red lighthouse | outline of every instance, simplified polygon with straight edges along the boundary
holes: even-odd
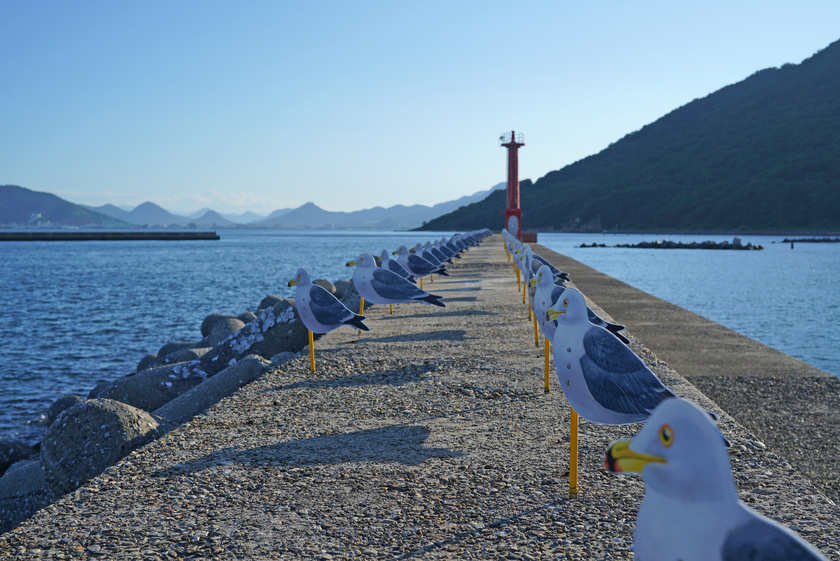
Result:
[[[507,200],[505,214],[505,228],[518,239],[521,239],[521,216],[522,212],[520,206],[518,171],[518,151],[519,147],[524,146],[524,136],[521,132],[517,135],[514,130],[509,133],[504,133],[500,138],[500,144],[508,149]]]

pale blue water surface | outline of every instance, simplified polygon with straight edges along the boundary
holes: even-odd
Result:
[[[292,296],[286,284],[300,266],[306,267],[314,278],[341,279],[351,276],[344,263],[364,252],[376,253],[452,235],[447,233],[244,230],[220,230],[221,241],[32,242],[0,242],[0,341],[0,436],[36,441],[44,428],[28,423],[45,413],[51,403],[66,392],[85,396],[99,382],[113,380],[134,371],[140,359],[170,341],[200,340],[200,321],[212,312],[236,314],[254,310],[265,295]],[[678,241],[731,240],[731,236],[626,236],[587,234],[540,234],[539,243],[650,293],[688,309],[836,375],[840,375],[840,294],[834,279],[840,278],[840,244],[780,244],[782,237],[742,236],[743,242],[764,245],[765,251],[664,250],[579,248],[582,243],[632,243],[666,238]]]

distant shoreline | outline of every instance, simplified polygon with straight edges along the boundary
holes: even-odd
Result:
[[[162,241],[185,240],[220,240],[219,235],[213,231],[16,231],[14,232],[0,232],[0,241],[116,241],[139,240],[158,240]]]

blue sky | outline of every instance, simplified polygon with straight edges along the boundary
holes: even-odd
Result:
[[[334,211],[406,204],[434,204],[489,188],[506,178],[505,150],[497,145],[499,134],[512,129],[525,132],[526,146],[520,151],[520,178],[536,178],[596,152],[678,107],[765,68],[800,62],[840,37],[840,3],[836,0],[765,0],[682,2],[653,0],[553,1],[245,1],[186,0],[145,2],[0,0],[0,182],[53,193],[80,204],[136,205],[149,200],[176,212],[188,213],[208,206],[223,212],[268,212],[309,202]]]

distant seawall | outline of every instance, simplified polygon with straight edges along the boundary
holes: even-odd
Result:
[[[56,231],[52,232],[46,231],[18,231],[14,232],[0,232],[0,241],[112,241],[147,240],[220,240],[220,236],[216,232],[202,231],[174,231],[168,232],[156,231],[152,232],[146,231],[124,231],[120,232],[108,231]]]

